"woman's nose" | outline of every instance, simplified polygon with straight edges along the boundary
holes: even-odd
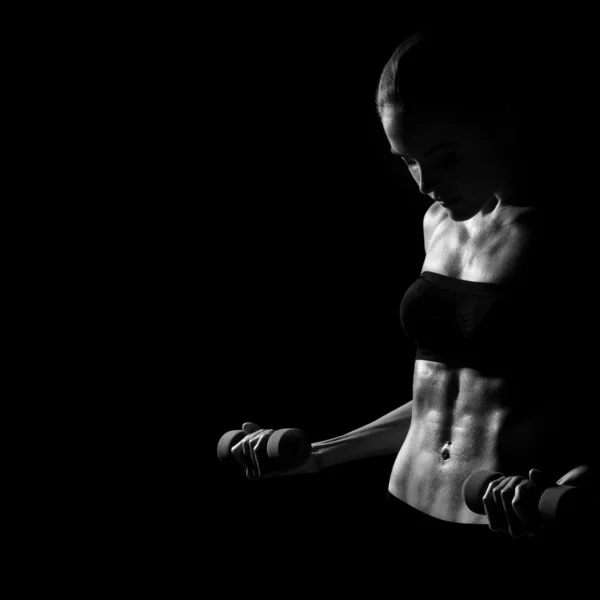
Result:
[[[422,167],[418,169],[417,183],[419,187],[420,192],[425,195],[430,195],[433,191],[435,189],[439,187],[440,179],[440,173],[435,171],[431,169],[425,170]]]

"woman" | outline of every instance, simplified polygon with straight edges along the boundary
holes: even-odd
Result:
[[[377,110],[392,153],[403,163],[430,204],[423,221],[425,257],[421,272],[402,298],[400,316],[404,330],[416,346],[412,400],[372,423],[337,438],[314,443],[311,459],[302,467],[283,473],[265,472],[264,453],[271,431],[245,422],[246,437],[232,451],[251,478],[312,472],[347,461],[392,453],[397,454],[388,486],[389,520],[398,514],[399,534],[418,540],[474,539],[490,548],[530,549],[558,534],[542,526],[536,503],[542,490],[550,484],[590,485],[593,475],[584,408],[572,406],[579,381],[566,339],[558,340],[554,324],[571,298],[567,290],[548,286],[556,278],[559,261],[571,260],[560,235],[556,182],[548,186],[547,146],[538,137],[549,128],[538,113],[537,128],[531,112],[539,99],[534,94],[544,73],[531,67],[537,55],[527,52],[517,30],[508,35],[504,29],[433,26],[418,31],[397,48],[382,72],[377,93]],[[466,505],[461,490],[467,477],[480,469],[504,473],[487,486],[483,499],[486,515],[474,514]]]

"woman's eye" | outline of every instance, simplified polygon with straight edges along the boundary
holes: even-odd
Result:
[[[438,159],[438,162],[444,165],[446,165],[453,164],[456,160],[456,154],[454,153],[449,153],[442,156]]]

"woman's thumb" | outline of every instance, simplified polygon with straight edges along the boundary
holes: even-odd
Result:
[[[541,489],[545,489],[552,484],[551,480],[547,477],[538,469],[531,469],[529,472],[529,479],[537,488]]]
[[[261,429],[259,426],[254,423],[250,422],[244,422],[242,426],[242,428],[245,434],[248,435],[252,433]]]

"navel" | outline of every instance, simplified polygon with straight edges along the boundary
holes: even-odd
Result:
[[[449,460],[450,456],[451,456],[450,451],[451,442],[446,442],[442,448],[440,454],[442,460],[445,461]]]

